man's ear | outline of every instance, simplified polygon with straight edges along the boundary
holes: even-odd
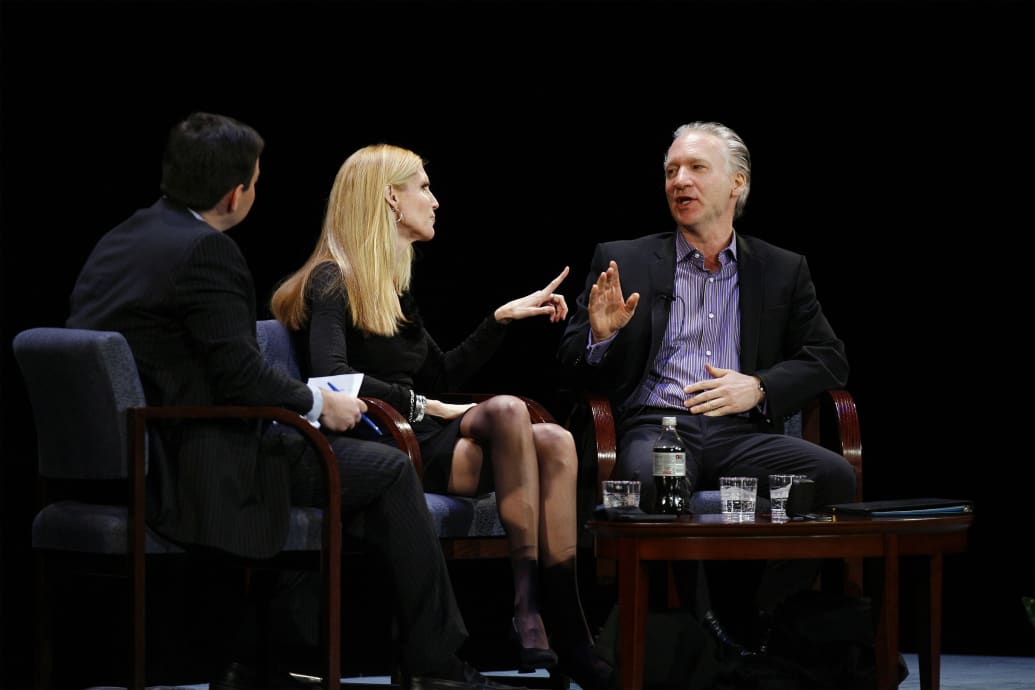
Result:
[[[746,178],[743,172],[737,172],[734,178],[734,182],[732,192],[734,196],[739,196],[742,192],[745,186],[746,182]]]
[[[239,184],[224,196],[223,201],[224,207],[228,213],[232,213],[236,211],[242,194],[244,190],[244,185]]]

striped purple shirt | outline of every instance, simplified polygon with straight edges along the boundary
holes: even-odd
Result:
[[[715,367],[739,370],[740,331],[738,278],[734,235],[729,246],[719,253],[720,269],[713,274],[704,268],[704,257],[677,231],[676,238],[676,266],[673,293],[675,298],[671,305],[667,329],[657,355],[642,386],[629,400],[629,404],[684,409],[683,401],[688,397],[683,388],[692,383],[710,378],[705,368],[706,362]]]

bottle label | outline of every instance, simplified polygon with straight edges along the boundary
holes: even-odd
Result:
[[[686,472],[685,461],[685,452],[661,452],[655,451],[653,454],[653,475],[658,476],[676,476],[680,477],[685,476]]]

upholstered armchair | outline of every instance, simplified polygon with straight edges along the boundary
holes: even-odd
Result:
[[[281,553],[261,563],[226,557],[226,564],[245,568],[308,567],[321,572],[324,687],[338,689],[340,674],[340,589],[341,545],[340,492],[337,460],[326,438],[295,412],[279,407],[148,407],[130,348],[121,333],[63,328],[33,328],[18,333],[13,342],[14,355],[24,377],[34,416],[37,440],[37,468],[45,496],[32,523],[32,545],[36,559],[37,641],[36,688],[51,688],[54,668],[62,668],[62,659],[55,657],[52,601],[56,577],[75,583],[74,578],[99,573],[127,578],[130,591],[126,641],[126,688],[142,690],[146,685],[147,617],[147,571],[160,560],[183,557],[185,549],[156,533],[145,524],[150,425],[159,420],[206,419],[243,419],[269,420],[295,427],[315,448],[322,462],[326,494],[322,508],[293,508],[287,540]],[[125,500],[111,501],[111,491],[98,500],[97,484],[119,484]],[[60,496],[48,490],[60,486]]]

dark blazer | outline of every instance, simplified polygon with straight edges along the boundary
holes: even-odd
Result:
[[[127,339],[137,363],[149,405],[278,405],[304,413],[312,407],[312,394],[307,385],[265,365],[256,340],[256,310],[253,278],[235,241],[195,217],[185,208],[165,199],[137,212],[101,238],[84,265],[71,295],[68,327],[120,331]],[[162,425],[157,443],[151,445],[149,486],[160,498],[148,521],[155,529],[177,541],[216,547],[247,557],[266,557],[281,549],[286,535],[289,505],[289,462],[275,457],[288,451],[263,444],[260,423],[236,420]]]
[[[614,241],[596,245],[586,282],[561,341],[558,356],[571,386],[607,394],[619,416],[627,411],[622,404],[642,384],[664,336],[671,307],[675,270],[675,232],[667,232],[629,240]],[[773,431],[781,431],[783,418],[825,389],[845,386],[849,370],[843,346],[822,312],[805,257],[755,238],[737,233],[737,245],[741,339],[740,360],[742,373],[759,376],[764,382],[770,422]],[[612,260],[617,262],[624,297],[639,291],[641,300],[631,321],[620,330],[601,364],[592,367],[584,360],[590,327],[587,308],[590,288]]]

